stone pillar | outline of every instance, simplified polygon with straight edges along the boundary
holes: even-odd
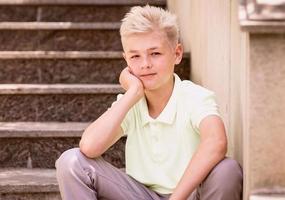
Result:
[[[245,179],[244,184],[244,200],[285,200],[285,8],[285,1],[264,1],[245,1],[241,3],[240,18],[241,29],[249,33],[249,47],[248,64],[244,72],[245,79],[244,90],[245,94],[243,99],[244,103],[244,166]]]

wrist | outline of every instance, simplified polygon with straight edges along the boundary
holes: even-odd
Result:
[[[127,92],[132,94],[134,97],[139,99],[143,97],[144,95],[144,91],[143,87],[139,86],[136,87],[135,85],[134,87],[130,87],[127,91]]]
[[[131,98],[132,96],[135,102],[136,102],[141,99],[144,95],[144,92],[143,88],[137,87],[130,87],[126,92],[126,94],[130,94]]]

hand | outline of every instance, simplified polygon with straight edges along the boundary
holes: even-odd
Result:
[[[126,91],[130,90],[134,90],[138,96],[140,98],[144,96],[144,89],[143,84],[139,78],[138,78],[134,75],[129,67],[127,67],[123,69],[120,75],[119,81],[121,85]]]

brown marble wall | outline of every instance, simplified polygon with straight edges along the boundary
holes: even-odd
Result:
[[[55,168],[55,161],[64,151],[78,146],[80,138],[0,138],[0,167],[17,167],[48,168]],[[125,160],[124,150],[125,142],[126,138],[122,138],[106,152],[103,156],[105,160],[106,160],[115,166],[121,168],[125,166]]]
[[[49,22],[119,22],[129,10],[131,6],[111,6],[113,5],[108,6],[98,5],[94,6],[90,5],[85,6],[75,5],[74,6],[70,5],[58,6],[54,5],[42,6],[29,6],[25,5],[21,6],[6,6],[2,5],[0,8],[0,21],[30,22],[34,21]]]
[[[119,32],[118,30],[0,30],[0,51],[32,51],[36,50],[51,51],[85,51],[108,50],[122,50],[121,42]]]
[[[25,95],[0,95],[0,121],[6,122],[21,121],[49,121],[68,122],[66,121],[75,122],[88,122],[93,121],[99,117],[111,104],[112,102],[116,100],[116,94],[108,94],[72,95],[64,94],[36,95],[29,94]]]
[[[36,21],[37,9],[37,7],[35,6],[24,6],[26,7],[20,6],[2,6],[4,5],[0,6],[0,22],[5,22],[9,21],[14,22],[23,22]]]
[[[52,83],[82,83],[107,84],[118,83],[120,71],[127,65],[123,59],[50,59],[12,59],[10,60],[1,60],[0,65],[0,83],[29,83],[38,84],[45,83],[43,84]],[[182,79],[189,79],[190,74],[189,59],[185,58],[179,66],[177,66],[175,70]]]

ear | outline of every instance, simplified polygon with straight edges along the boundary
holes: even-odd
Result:
[[[126,55],[123,51],[122,55],[125,61],[126,61]]]
[[[182,59],[183,53],[183,48],[181,44],[179,42],[176,46],[175,51],[175,63],[176,65],[180,63]]]

